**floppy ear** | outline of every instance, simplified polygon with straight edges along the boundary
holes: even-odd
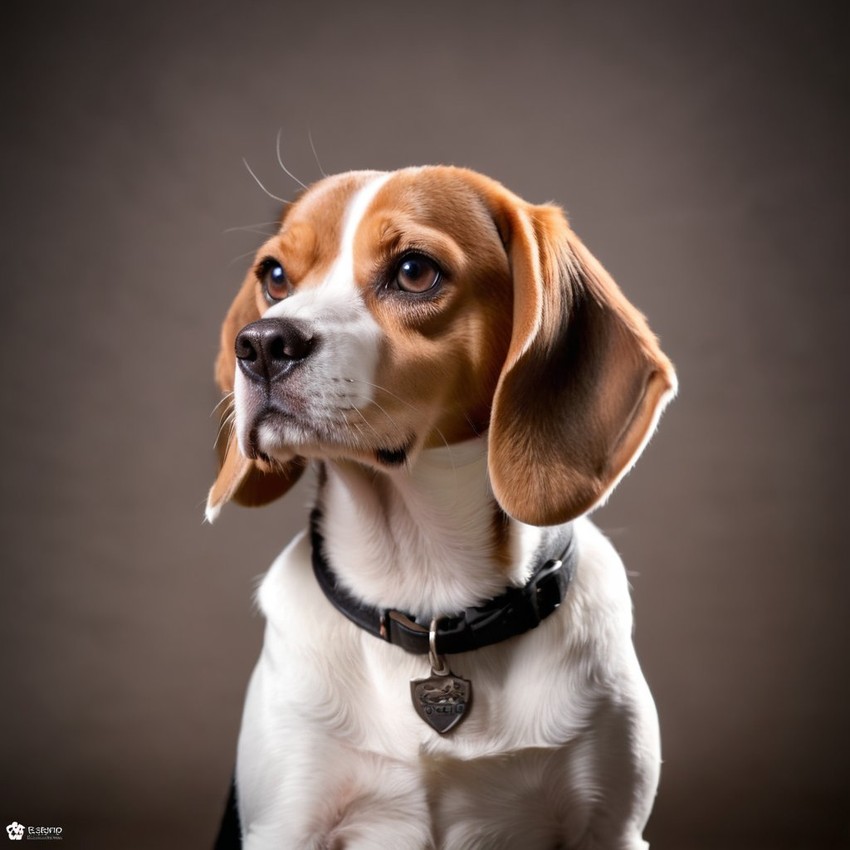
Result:
[[[298,480],[306,467],[306,461],[298,456],[284,464],[272,466],[258,459],[252,460],[244,456],[239,448],[233,428],[232,401],[225,406],[216,445],[220,467],[217,478],[208,495],[206,517],[209,522],[214,522],[224,504],[231,500],[246,506],[257,506],[265,504],[285,494]],[[248,324],[261,318],[256,299],[256,286],[253,277],[248,277],[230,308],[222,326],[220,350],[215,363],[215,376],[217,384],[224,393],[233,393],[236,364],[235,340],[240,330]]]
[[[508,249],[514,284],[514,323],[510,349],[495,392],[489,435],[489,465],[494,494],[507,513],[532,525],[552,525],[565,522],[601,503],[636,460],[653,431],[663,408],[676,392],[675,372],[643,317],[625,298],[615,283],[569,227],[560,208],[514,204],[505,212],[510,232]]]

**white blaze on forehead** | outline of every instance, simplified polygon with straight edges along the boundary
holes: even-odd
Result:
[[[358,310],[367,311],[355,279],[354,256],[354,244],[357,232],[370,205],[381,188],[390,178],[391,174],[378,174],[356,191],[347,206],[338,254],[326,278],[317,285],[306,287],[268,309],[263,317],[297,318],[309,321],[330,322],[350,320],[352,312]]]
[[[374,178],[357,192],[349,205],[342,237],[339,256],[330,273],[328,283],[331,286],[344,288],[355,285],[354,274],[354,244],[357,232],[369,207],[380,190],[390,178],[390,174],[381,174]]]

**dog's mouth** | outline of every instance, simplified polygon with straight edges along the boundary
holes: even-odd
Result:
[[[240,408],[237,404],[237,428],[240,446],[244,455],[250,459],[259,459],[270,463],[279,457],[284,446],[276,436],[284,423],[288,422],[295,426],[299,420],[293,412],[272,403],[267,394],[263,399],[249,398],[243,408],[244,412],[241,417],[238,412]]]
[[[297,455],[319,459],[348,458],[390,469],[405,466],[417,443],[416,433],[408,432],[401,436],[382,434],[373,426],[367,427],[356,419],[342,417],[314,420],[300,410],[296,412],[288,406],[280,405],[267,398],[264,403],[250,405],[239,431],[241,452],[250,459],[259,459],[270,465],[285,463]]]

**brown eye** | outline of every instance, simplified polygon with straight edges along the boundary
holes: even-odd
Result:
[[[403,257],[397,269],[395,277],[392,282],[392,287],[401,291],[413,293],[425,293],[435,288],[441,281],[442,273],[435,263],[429,258],[421,254],[413,253]]]
[[[284,299],[289,295],[291,287],[281,263],[272,258],[265,258],[258,268],[258,278],[262,286],[264,296],[269,303],[274,303]]]

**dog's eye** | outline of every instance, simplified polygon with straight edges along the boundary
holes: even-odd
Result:
[[[262,286],[264,296],[269,303],[274,303],[284,299],[289,295],[291,287],[281,263],[272,258],[266,258],[259,265],[257,269],[257,276]]]
[[[425,255],[415,253],[405,255],[399,264],[394,278],[391,283],[392,288],[411,293],[425,293],[435,288],[441,281],[442,273],[435,263]]]

